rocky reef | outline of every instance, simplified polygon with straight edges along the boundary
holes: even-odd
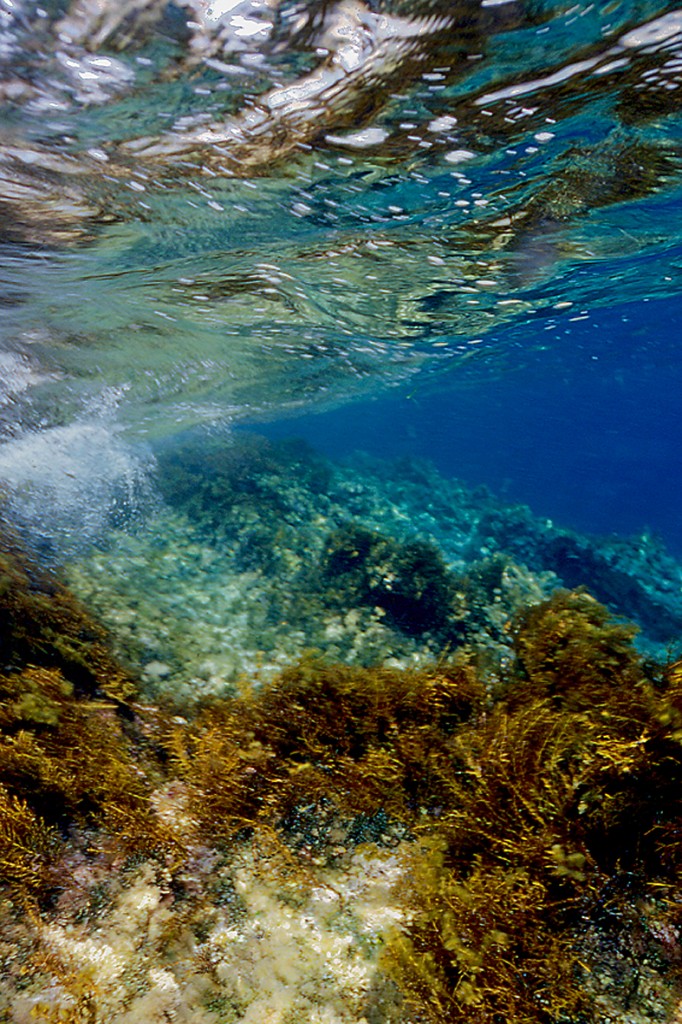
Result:
[[[534,516],[526,507],[506,505],[483,488],[473,489],[440,475],[428,463],[406,460],[390,464],[361,455],[333,464],[297,441],[275,443],[245,432],[223,437],[190,436],[157,449],[159,506],[144,524],[114,526],[98,547],[68,567],[69,584],[110,629],[118,656],[127,664],[141,667],[145,693],[154,700],[164,694],[190,701],[202,695],[230,692],[242,674],[270,678],[310,650],[346,664],[407,668],[430,663],[464,645],[484,650],[493,671],[511,657],[510,625],[519,610],[545,600],[558,587],[585,587],[612,611],[639,625],[638,648],[654,658],[672,660],[682,635],[682,568],[656,539],[646,534],[630,539],[588,537]]]
[[[432,662],[402,668],[340,664],[309,654],[268,680],[240,679],[238,692],[185,701],[181,690],[154,703],[111,655],[106,634],[60,583],[38,568],[14,536],[2,542],[2,716],[0,720],[0,1020],[10,1022],[246,1024],[252,1022],[338,1024],[425,1024],[451,1022],[675,1021],[681,999],[680,832],[682,825],[682,670],[678,662],[655,666],[633,648],[634,628],[614,619],[588,592],[561,590],[517,610],[506,624],[506,659],[494,658],[470,640]],[[314,579],[355,574],[353,551],[365,552],[357,589],[373,597],[374,566],[392,558],[403,570],[401,586],[418,608],[414,626],[387,608],[391,629],[419,637],[422,611],[434,599],[456,605],[455,577],[435,548],[340,528],[315,564]],[[408,558],[416,565],[412,592],[407,590]]]

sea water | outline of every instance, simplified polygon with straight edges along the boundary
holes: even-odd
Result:
[[[28,586],[9,616],[8,636],[38,593],[48,630],[22,663],[2,668],[4,751],[29,743],[36,765],[74,713],[99,758],[107,725],[131,763],[144,750],[145,798],[167,846],[124,855],[99,820],[61,814],[50,895],[25,920],[6,904],[0,1010],[9,1020],[186,1021],[412,1022],[397,987],[377,973],[378,953],[421,920],[420,884],[436,909],[427,921],[450,958],[449,1010],[466,1018],[483,999],[478,953],[508,968],[507,930],[524,950],[524,924],[502,920],[529,878],[555,914],[557,878],[586,910],[566,940],[580,967],[568,971],[610,1021],[679,1019],[679,889],[674,876],[679,726],[674,698],[682,646],[682,448],[680,444],[682,212],[682,10],[664,0],[456,0],[0,0],[0,515],[4,533],[59,576],[102,624],[133,689],[113,695],[100,649],[94,675],[82,677],[91,633],[80,631],[76,653],[52,630],[63,591],[7,570],[0,598]],[[348,810],[347,762],[324,761],[346,796],[297,802],[226,839],[206,810],[216,768],[230,803],[233,781],[223,762],[247,760],[245,791],[273,768],[269,735],[219,738],[234,706],[253,717],[284,669],[296,695],[331,664],[339,703],[362,687],[429,687],[477,676],[474,722],[454,756],[450,719],[433,727],[464,785],[447,809],[426,793],[423,807],[401,794],[406,822],[362,801]],[[528,740],[539,801],[519,800],[536,818],[527,845],[514,819],[491,855],[498,807],[483,796],[473,818],[490,817],[455,886],[438,844],[470,795],[508,769],[505,700],[526,671],[542,692],[561,676],[552,714],[578,700],[559,732],[587,736],[580,760],[569,742],[556,785],[582,770],[581,804],[546,824],[552,745]],[[602,793],[633,800],[636,872],[599,839]],[[452,931],[453,905],[464,920],[486,918],[467,891],[484,859],[502,908],[478,944]],[[647,697],[628,717],[612,694],[602,721],[568,691],[578,677],[601,698],[601,656],[617,685]],[[519,667],[520,649],[537,641],[539,607],[569,668]],[[27,773],[2,806],[40,823],[55,802]],[[548,976],[513,969],[511,979],[545,1021]],[[629,651],[626,627],[605,625],[592,598],[560,591],[583,586],[616,618],[636,622],[641,660]],[[0,819],[12,871],[44,862]],[[323,757],[306,735],[283,758],[292,777]],[[317,730],[314,699],[291,715]],[[203,775],[193,778],[188,749],[195,740]],[[63,746],[74,764],[90,742],[71,743]],[[623,949],[640,970],[623,983]],[[285,749],[287,710],[272,725]],[[651,778],[660,806],[637,792]],[[267,800],[279,808],[277,765]],[[68,770],[54,790],[73,794]],[[387,757],[383,731],[371,756]],[[569,1020],[560,998],[552,1019]]]
[[[158,452],[193,430],[196,445],[216,431],[226,440],[250,429],[273,439],[300,436],[333,461],[362,450],[384,460],[426,459],[447,479],[488,488],[502,503],[527,505],[535,516],[594,537],[657,537],[674,555],[682,553],[679,426],[680,86],[682,18],[673,4],[404,3],[135,5],[127,12],[83,1],[46,7],[13,1],[3,8],[2,159],[0,190],[3,214],[0,473],[12,511],[58,563],[101,539],[112,521],[138,521],[159,505]]]
[[[8,4],[3,10],[3,277],[2,362],[4,473],[11,491],[33,473],[39,494],[49,474],[82,478],[85,505],[93,506],[92,481],[105,461],[113,478],[121,471],[110,445],[128,446],[134,462],[144,444],[192,425],[279,424],[278,431],[307,434],[335,454],[359,447],[386,455],[415,454],[432,459],[447,474],[482,484],[579,529],[626,534],[651,529],[680,551],[678,506],[679,120],[680,16],[672,4],[527,4],[505,3],[303,6],[284,4],[209,6],[142,5],[127,17],[81,2],[68,7]],[[54,449],[77,467],[55,469]],[[61,506],[63,486],[54,481],[53,500]]]

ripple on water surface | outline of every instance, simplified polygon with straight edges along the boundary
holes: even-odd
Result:
[[[680,14],[663,3],[570,6],[508,3],[312,4],[301,7],[275,3],[106,5],[76,0],[65,10],[13,4],[4,11],[0,40],[6,59],[0,94],[4,115],[0,192],[6,241],[4,346],[22,362],[23,376],[12,385],[12,431],[86,415],[106,391],[130,432],[172,432],[179,423],[270,416],[320,403],[331,404],[446,370],[484,376],[515,363],[517,353],[500,328],[510,323],[525,328],[524,353],[544,348],[540,327],[547,315],[571,321],[622,298],[675,295],[679,247],[679,73],[682,63]]]

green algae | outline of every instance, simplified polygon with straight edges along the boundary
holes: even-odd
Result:
[[[174,442],[160,448],[157,456],[160,469],[158,483],[164,498],[172,505],[180,508],[214,534],[220,534],[235,513],[256,512],[262,524],[269,528],[274,520],[295,512],[295,489],[282,487],[282,479],[296,481],[297,487],[318,495],[324,493],[328,486],[330,475],[328,464],[303,442],[289,441],[276,444],[256,434],[241,433],[229,438],[205,438],[199,447],[191,436],[183,443]]]

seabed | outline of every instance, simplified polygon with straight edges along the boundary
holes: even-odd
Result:
[[[4,518],[0,575],[3,669],[0,679],[0,859],[4,881],[0,909],[0,1019],[8,1022],[258,1024],[429,1024],[437,1022],[671,1022],[680,1019],[680,830],[682,826],[682,673],[673,642],[680,636],[679,565],[652,537],[600,540],[579,535],[438,475],[430,465],[407,461],[392,466],[361,456],[334,465],[298,443],[276,444],[247,435],[169,445],[158,453],[158,499],[140,520],[119,520],[56,574]]]

